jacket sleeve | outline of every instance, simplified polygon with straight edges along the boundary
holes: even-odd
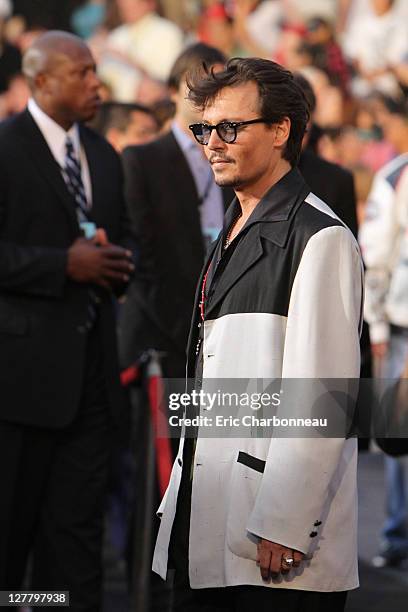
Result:
[[[0,291],[39,296],[59,298],[63,296],[66,279],[66,273],[67,253],[65,249],[49,248],[38,246],[24,246],[12,241],[4,240],[2,231],[7,213],[7,190],[3,180],[1,180],[0,187]]]
[[[23,247],[13,243],[0,241],[0,290],[14,293],[59,298],[63,296],[66,279],[66,267],[67,253],[62,249],[56,249],[37,247]]]
[[[370,329],[370,339],[372,343],[378,343],[387,342],[389,338],[389,323],[386,313],[386,300],[389,289],[394,256],[394,252],[398,231],[397,218],[395,212],[395,193],[391,185],[379,174],[375,179],[367,202],[366,218],[361,228],[359,237],[366,269],[365,298],[365,304],[364,315]]]
[[[360,365],[359,331],[362,323],[362,263],[358,247],[349,230],[343,227],[332,227],[321,230],[310,239],[305,249],[293,284],[288,313],[282,375],[282,385],[295,390],[290,396],[290,401],[296,403],[294,411],[309,419],[314,410],[314,392],[319,379],[329,379],[345,393],[355,394]],[[311,543],[310,534],[316,521],[320,520],[329,495],[329,486],[338,468],[346,437],[281,437],[273,433],[263,476],[247,527],[248,531],[260,537],[306,553]],[[336,394],[328,394],[324,408],[329,426],[333,410],[337,409]],[[285,410],[285,400],[280,406]],[[297,396],[296,388],[302,392]]]

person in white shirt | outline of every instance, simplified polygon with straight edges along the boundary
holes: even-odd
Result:
[[[400,154],[383,167],[376,175],[368,201],[365,220],[360,230],[360,242],[366,266],[365,320],[369,323],[372,352],[377,361],[377,372],[382,376],[381,389],[385,391],[401,375],[408,356],[408,224],[407,216],[408,204],[407,182],[408,162],[408,115],[406,103],[399,104],[383,96],[378,118],[386,137]],[[405,498],[405,481],[404,466],[401,460],[386,456],[385,464],[386,500],[386,519],[382,531],[381,551],[373,558],[373,565],[379,567],[399,565],[408,555],[408,533],[407,524],[408,510]]]
[[[395,97],[400,92],[397,78],[393,72],[395,68],[405,61],[408,53],[408,23],[401,16],[395,5],[395,0],[370,0],[373,11],[372,15],[357,20],[351,29],[344,46],[345,53],[353,63],[358,73],[358,77],[354,81],[352,87],[354,94],[361,97],[367,95],[376,90]]]
[[[156,0],[116,0],[118,10],[123,23],[109,34],[99,68],[99,73],[103,81],[111,87],[114,99],[121,102],[134,102],[137,98],[140,102],[140,90],[148,80],[153,87],[155,81],[163,83],[168,78],[172,65],[184,46],[184,36],[180,28],[172,22],[159,16],[156,11]]]

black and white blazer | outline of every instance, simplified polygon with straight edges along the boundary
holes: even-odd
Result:
[[[207,380],[232,378],[279,379],[355,379],[359,377],[360,361],[359,335],[362,319],[363,270],[358,246],[351,233],[325,203],[311,193],[297,169],[292,169],[265,195],[249,219],[221,277],[209,287],[205,311],[203,353],[203,389]],[[256,541],[261,537],[301,551],[308,556],[302,567],[265,586],[320,591],[350,590],[358,585],[356,535],[357,522],[356,471],[357,446],[355,438],[212,438],[199,436],[196,447],[192,488],[189,567],[191,586],[195,588],[228,586],[241,584],[264,585],[256,561]],[[167,571],[168,548],[182,470],[183,444],[182,439],[168,489],[161,505],[162,520],[156,546],[153,569],[164,577]],[[194,376],[195,351],[199,328],[199,304],[202,275],[197,293],[188,349],[188,375]],[[229,227],[238,204],[235,200],[226,214],[225,227]],[[208,258],[216,261],[222,237]],[[308,397],[300,398],[307,410]]]

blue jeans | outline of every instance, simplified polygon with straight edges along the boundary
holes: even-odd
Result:
[[[406,463],[404,459],[385,456],[386,519],[382,531],[383,542],[397,552],[408,553],[408,511],[406,487]],[[403,333],[393,330],[391,334],[388,357],[384,373],[388,383],[401,375],[408,355],[408,333]]]

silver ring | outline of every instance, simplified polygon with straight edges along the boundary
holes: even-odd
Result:
[[[294,563],[294,559],[293,558],[289,558],[283,557],[282,560],[283,561],[288,565],[292,565]]]

